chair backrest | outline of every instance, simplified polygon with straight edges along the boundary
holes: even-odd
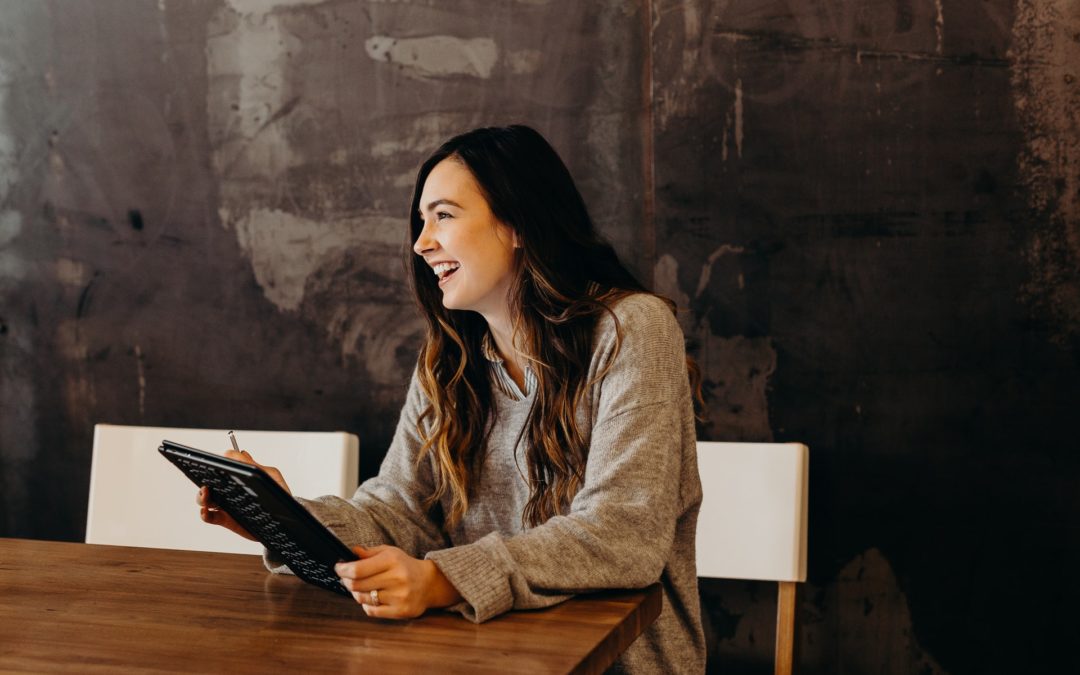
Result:
[[[808,447],[798,443],[750,443],[698,442],[698,462],[703,491],[703,499],[697,527],[697,569],[699,577],[724,578],[801,582],[806,580],[807,543]]]
[[[164,439],[216,453],[223,453],[230,445],[224,430],[125,426],[98,424],[95,428],[86,532],[86,543],[241,553],[261,553],[261,544],[241,538],[223,528],[207,525],[200,520],[195,500],[197,489],[180,471],[158,453],[158,447]],[[236,431],[236,436],[242,449],[249,451],[260,464],[279,468],[294,494],[311,497],[328,494],[350,497],[357,487],[359,450],[357,436],[341,432]]]

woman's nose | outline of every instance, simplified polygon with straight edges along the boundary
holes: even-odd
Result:
[[[425,221],[424,226],[416,240],[413,247],[414,252],[418,255],[423,255],[436,247],[436,241],[430,235],[428,225]]]

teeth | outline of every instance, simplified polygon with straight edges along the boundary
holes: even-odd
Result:
[[[460,263],[445,262],[447,263],[439,263],[432,268],[434,273],[441,279],[449,272],[460,267]]]

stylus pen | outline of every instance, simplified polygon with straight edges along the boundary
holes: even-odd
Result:
[[[231,442],[233,449],[240,454],[241,450],[235,436],[234,432],[230,430],[227,434]]]

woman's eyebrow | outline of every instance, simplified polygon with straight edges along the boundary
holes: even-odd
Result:
[[[463,208],[460,205],[452,200],[443,198],[445,199],[438,199],[429,203],[425,209],[421,211],[421,216],[424,211],[431,211],[436,207],[443,204],[459,208]]]

